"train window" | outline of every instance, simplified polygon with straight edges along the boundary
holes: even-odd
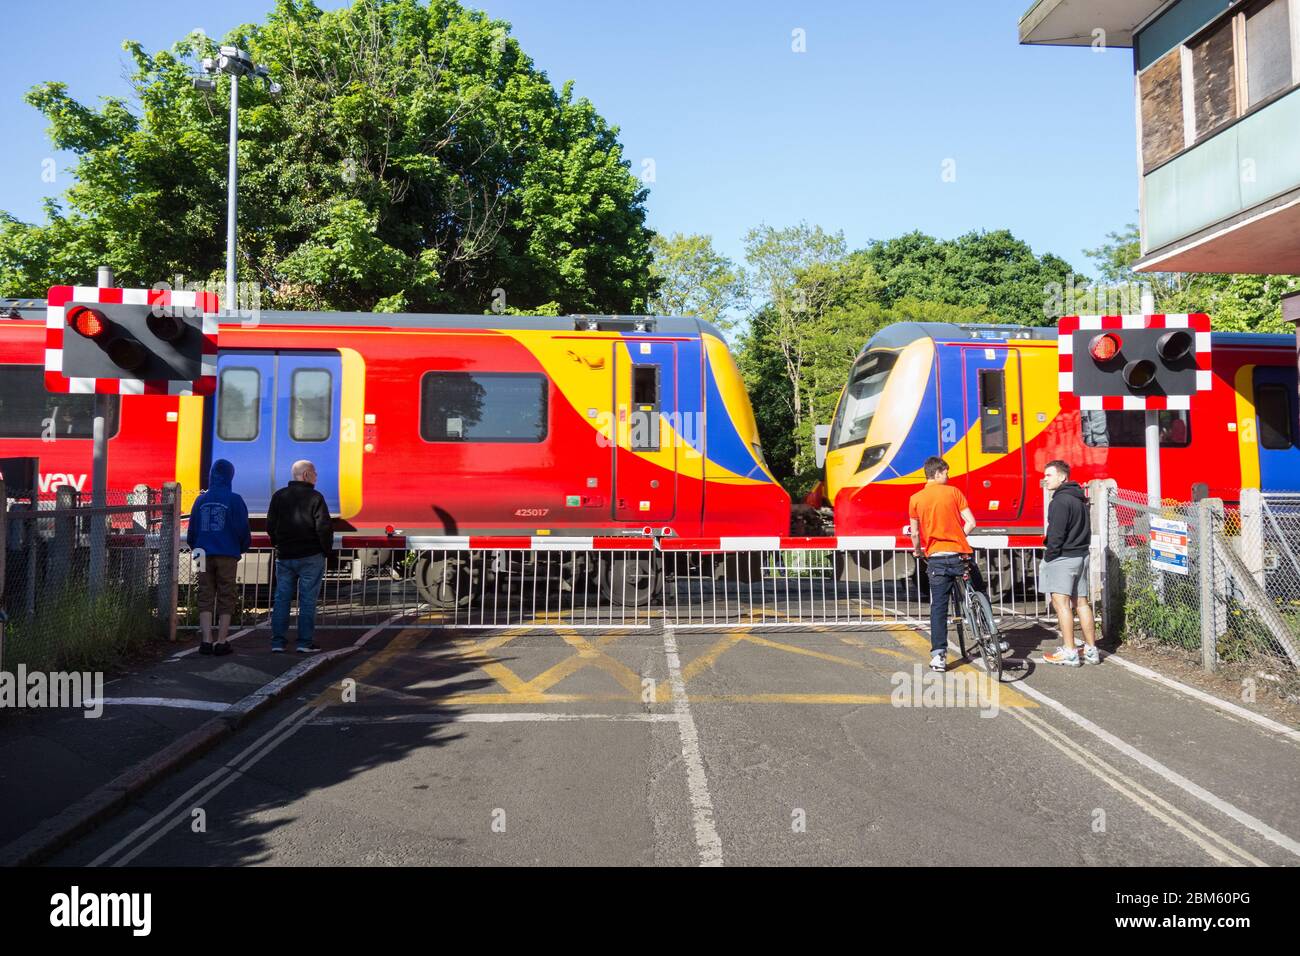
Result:
[[[63,394],[46,392],[43,365],[0,364],[0,438],[93,438],[93,396],[88,394]],[[109,395],[107,429],[110,438],[117,433],[119,421],[120,398]]]
[[[217,413],[217,434],[220,439],[226,441],[252,441],[257,439],[260,429],[260,411],[261,389],[260,374],[257,369],[249,368],[228,367],[221,371],[219,382],[219,395]]]
[[[632,450],[647,451],[660,450],[659,425],[660,398],[659,393],[659,365],[635,365],[632,369],[632,411],[630,425],[630,446]]]
[[[981,444],[983,453],[1006,453],[1008,449],[1006,418],[1005,381],[1003,370],[984,369],[979,371],[978,379],[981,429]]]
[[[1265,384],[1257,387],[1255,393],[1259,440],[1263,448],[1277,450],[1288,449],[1294,444],[1293,418],[1287,389],[1278,384]]]
[[[865,440],[890,373],[897,362],[898,354],[890,352],[872,352],[856,364],[832,425],[829,451],[861,443]]]
[[[331,423],[332,376],[327,369],[298,369],[293,372],[291,386],[290,436],[296,442],[318,442],[328,440],[331,434]]]
[[[421,382],[420,435],[427,442],[476,442],[537,443],[546,439],[548,416],[548,380],[545,375],[526,373],[427,372]]]
[[[1115,447],[1138,448],[1145,447],[1145,412],[1140,410],[1114,411],[1086,410],[1081,413],[1081,429],[1084,443],[1091,447]],[[1160,447],[1185,447],[1190,444],[1190,419],[1188,411],[1159,411]]]

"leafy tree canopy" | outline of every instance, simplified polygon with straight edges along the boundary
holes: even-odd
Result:
[[[501,300],[512,310],[612,312],[643,311],[653,288],[643,189],[623,157],[616,133],[567,83],[558,92],[511,38],[508,25],[448,0],[358,0],[338,11],[322,11],[309,0],[279,0],[265,23],[240,26],[223,39],[249,51],[285,88],[275,101],[258,81],[241,80],[239,123],[239,278],[261,284],[265,304],[288,308],[483,311]],[[136,106],[108,97],[98,109],[76,102],[59,81],[33,88],[26,100],[47,116],[54,145],[75,152],[74,184],[37,226],[0,214],[0,295],[40,296],[51,283],[88,280],[98,264],[110,264],[123,284],[219,279],[224,270],[228,77],[213,94],[194,91],[190,79],[198,57],[216,55],[217,42],[197,33],[156,54],[128,41]]]
[[[731,260],[716,251],[709,236],[675,233],[669,236],[657,234],[652,239],[653,261],[650,272],[659,285],[649,307],[652,313],[667,315],[694,315],[713,323],[725,331],[736,325],[732,311],[742,305],[747,298],[746,275]]]

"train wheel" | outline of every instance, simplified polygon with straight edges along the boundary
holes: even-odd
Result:
[[[614,605],[641,607],[648,605],[659,590],[660,580],[658,565],[650,555],[639,555],[630,557],[610,559],[602,570],[600,585],[601,594]]]
[[[438,557],[426,553],[420,557],[414,569],[414,580],[421,599],[436,609],[449,609],[466,606],[470,603],[473,592],[473,578],[470,566],[466,560],[460,557]]]

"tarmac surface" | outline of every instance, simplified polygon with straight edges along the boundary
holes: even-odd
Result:
[[[1038,663],[1054,636],[1039,628],[1010,631],[1012,667],[996,690],[981,671],[951,654],[948,675],[929,675],[925,635],[907,627],[799,630],[766,629],[514,630],[486,633],[424,627],[328,633],[321,641],[339,647],[365,636],[364,648],[316,672],[194,760],[137,794],[118,812],[49,860],[61,865],[160,866],[489,864],[742,865],[830,864],[1141,865],[1296,865],[1300,860],[1300,733],[1262,724],[1140,676],[1113,660],[1074,670]],[[292,655],[270,655],[257,632],[238,642],[239,654],[183,665],[206,674],[212,701],[235,699],[271,670],[298,663]],[[212,713],[123,703],[107,710],[123,723],[116,747],[134,752]],[[15,816],[19,827],[42,806],[38,787]],[[0,761],[22,758],[18,744],[0,737]],[[91,758],[69,738],[70,767]],[[152,697],[169,690],[155,679]],[[47,763],[35,777],[59,772]]]

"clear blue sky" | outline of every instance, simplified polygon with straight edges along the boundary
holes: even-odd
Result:
[[[1130,51],[1022,47],[1017,44],[1017,21],[1031,0],[825,0],[814,5],[764,0],[662,0],[656,3],[591,0],[481,0],[469,3],[510,22],[523,48],[557,86],[569,78],[620,131],[627,157],[638,174],[646,157],[654,160],[656,177],[647,205],[655,230],[710,233],[721,251],[739,259],[745,230],[762,222],[781,227],[803,221],[844,232],[851,248],[917,228],[947,238],[974,229],[1009,228],[1038,252],[1053,251],[1081,269],[1091,267],[1081,252],[1136,218],[1137,176]],[[5,133],[0,154],[0,208],[27,220],[39,219],[41,200],[65,188],[70,157],[53,154],[40,115],[20,99],[37,81],[60,79],[84,103],[128,92],[123,38],[161,49],[197,26],[217,37],[238,23],[261,20],[272,0],[43,0],[3,5],[0,30],[9,40],[0,77],[0,107]],[[55,156],[57,182],[42,182],[42,161]],[[807,52],[792,53],[792,30],[805,30]],[[941,174],[945,160],[955,160],[956,182],[944,183]]]

